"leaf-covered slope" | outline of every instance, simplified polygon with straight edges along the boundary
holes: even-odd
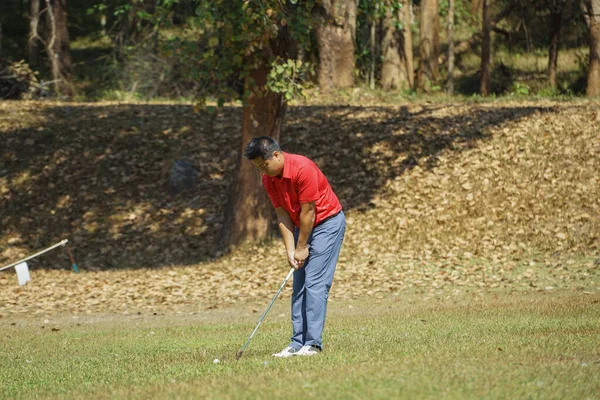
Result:
[[[381,295],[420,286],[435,290],[446,287],[477,286],[598,287],[597,259],[600,243],[600,125],[597,103],[505,102],[481,104],[415,104],[371,107],[303,106],[289,108],[282,140],[283,149],[312,157],[324,171],[347,210],[348,229],[332,296]],[[50,299],[43,308],[103,309],[148,308],[190,303],[208,307],[249,297],[267,296],[285,273],[285,261],[279,240],[257,246],[246,246],[222,257],[212,251],[221,224],[229,185],[239,151],[240,108],[226,108],[214,116],[193,113],[191,107],[176,105],[74,105],[20,102],[0,104],[0,201],[0,263],[4,264],[67,237],[83,270],[114,270],[76,275],[65,272],[70,264],[61,250],[33,261],[34,279],[26,288],[16,292],[13,274],[0,273],[0,290],[9,309],[16,310],[38,298]],[[168,194],[168,172],[173,160],[188,159],[199,172],[196,189],[173,197]],[[51,266],[62,270],[39,270]]]

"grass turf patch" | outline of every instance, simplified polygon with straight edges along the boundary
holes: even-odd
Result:
[[[0,344],[4,350],[0,355],[1,397],[12,398],[57,397],[80,398],[265,398],[301,397],[320,398],[596,398],[600,390],[600,347],[597,339],[600,333],[600,296],[568,293],[533,293],[511,294],[505,292],[478,296],[439,296],[431,298],[418,295],[403,295],[395,301],[353,300],[331,303],[325,334],[325,351],[317,357],[276,360],[269,355],[285,345],[290,332],[287,301],[278,302],[238,363],[233,357],[259,318],[245,306],[196,313],[84,316],[61,315],[45,319],[13,316],[3,319],[0,329]]]

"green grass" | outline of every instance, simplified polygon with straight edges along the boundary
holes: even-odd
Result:
[[[230,309],[191,313],[75,316],[67,315],[37,319],[12,316],[1,320],[0,328],[0,398],[240,398],[485,398],[595,399],[600,397],[600,297],[572,292],[518,294],[505,292],[497,294],[428,297],[407,294],[394,300],[331,302],[325,335],[326,348],[323,354],[312,358],[274,359],[269,355],[285,345],[290,332],[287,300],[277,303],[240,361],[234,361],[234,355],[253,328],[265,304],[243,305]],[[213,364],[215,357],[223,362]]]

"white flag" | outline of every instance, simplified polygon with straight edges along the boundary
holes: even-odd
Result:
[[[29,270],[26,261],[15,266],[15,269],[17,274],[18,280],[18,284],[21,286],[25,285],[25,284],[31,280]]]

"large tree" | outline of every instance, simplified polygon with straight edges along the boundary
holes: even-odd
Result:
[[[440,32],[438,6],[438,0],[421,0],[420,23],[420,40],[419,45],[420,61],[417,78],[417,85],[419,90],[427,92],[431,91],[432,87],[438,83],[438,59],[440,51],[440,39],[439,34]]]
[[[272,40],[269,47],[264,49],[263,58],[252,69],[245,80],[244,87],[247,94],[246,103],[243,108],[241,154],[252,137],[265,135],[279,140],[286,110],[286,100],[283,93],[274,92],[268,89],[268,80],[271,69],[269,59],[273,56],[288,60],[296,58],[297,53],[295,44],[286,27],[280,27],[278,36]],[[240,158],[238,164],[237,173],[226,210],[225,219],[221,233],[219,247],[224,248],[235,246],[247,241],[254,242],[264,239],[268,233],[273,211],[265,191],[262,187],[261,176],[250,162],[245,161]]]
[[[585,16],[586,22],[589,28],[589,46],[590,46],[588,71],[587,80],[587,96],[600,96],[600,0],[582,0],[582,5]]]
[[[248,242],[259,242],[267,237],[273,211],[261,183],[261,175],[249,162],[242,159],[242,151],[252,137],[267,135],[279,140],[286,110],[286,103],[300,88],[298,78],[302,71],[297,58],[298,43],[306,43],[309,38],[314,1],[298,1],[264,0],[260,2],[233,0],[222,0],[217,2],[198,2],[196,26],[202,26],[203,32],[199,43],[176,52],[185,58],[191,74],[196,74],[202,92],[198,98],[217,97],[220,104],[228,100],[241,97],[243,101],[242,135],[239,150],[238,163],[225,212],[225,219],[219,240],[219,247],[223,250]]]
[[[412,38],[410,27],[410,7],[409,0],[388,0],[386,6],[383,24],[382,53],[382,57],[381,84],[383,89],[402,89],[413,88],[414,81],[413,74],[413,61]]]
[[[318,81],[320,89],[324,92],[329,92],[334,89],[352,87],[354,83],[355,49],[356,29],[357,0],[321,0],[319,10],[320,18],[316,25],[316,31],[319,56]]]

